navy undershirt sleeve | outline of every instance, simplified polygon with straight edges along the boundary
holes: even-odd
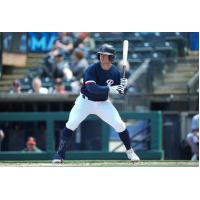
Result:
[[[86,85],[87,90],[92,93],[97,94],[108,94],[109,90],[109,87],[107,86],[101,86],[95,83],[91,83],[91,84]]]

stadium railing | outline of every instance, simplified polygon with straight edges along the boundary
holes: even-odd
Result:
[[[11,113],[0,113],[0,122],[27,121],[46,121],[46,133],[47,139],[46,148],[46,152],[40,153],[26,153],[14,151],[4,152],[0,152],[0,160],[47,160],[51,159],[55,150],[55,140],[54,136],[55,126],[55,122],[60,120],[65,121],[68,117],[69,113],[63,112],[38,112],[26,113],[28,112],[20,113],[15,113],[9,112]],[[163,159],[164,153],[162,146],[162,112],[146,112],[142,113],[130,112],[121,112],[121,116],[124,120],[131,119],[137,119],[150,120],[151,127],[150,130],[150,150],[138,150],[137,152],[142,159],[156,159],[158,160]],[[93,159],[111,159],[113,160],[118,159],[122,160],[127,159],[125,153],[117,152],[109,152],[109,126],[103,122],[102,135],[101,134],[102,147],[101,151],[71,151],[67,152],[67,158],[70,159],[86,160]],[[100,120],[95,116],[91,115],[85,120]]]

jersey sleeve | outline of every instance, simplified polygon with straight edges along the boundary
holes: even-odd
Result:
[[[88,68],[88,71],[87,69],[85,75],[84,80],[84,84],[88,91],[95,94],[106,94],[108,95],[109,90],[108,86],[101,86],[96,83],[96,76],[95,72],[96,73],[94,68],[90,67],[92,68]]]
[[[95,71],[94,67],[90,67],[85,71],[84,78],[84,82],[91,81],[96,82],[96,78]]]
[[[115,85],[120,85],[120,83],[121,75],[119,71],[117,69],[116,74],[116,78],[114,86]]]

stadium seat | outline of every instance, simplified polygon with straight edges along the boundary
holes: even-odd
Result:
[[[143,36],[144,41],[148,42],[152,42],[153,40],[153,42],[164,41],[165,39],[165,38],[161,36],[160,32],[149,32],[145,33],[141,33],[142,38]]]
[[[114,41],[122,41],[123,36],[123,32],[107,32],[105,33],[104,34],[104,40],[107,41],[111,42]]]
[[[63,80],[63,85],[64,85],[66,90],[69,91],[73,90],[72,89],[71,85],[71,81]]]
[[[185,41],[187,37],[187,33],[179,32],[93,32],[89,34],[95,41],[96,46],[95,50],[91,51],[88,57],[88,63],[91,64],[97,61],[96,53],[101,45],[104,43],[110,43],[115,47],[116,51],[116,56],[114,62],[116,65],[122,58],[122,54],[123,40],[129,40],[129,45],[128,60],[130,64],[132,70],[137,66],[142,64],[146,58],[150,58],[152,63],[156,65],[162,65],[163,62],[171,62],[171,59],[176,60],[177,54],[182,55],[184,54],[184,49]],[[34,61],[34,67],[29,67],[27,76],[21,81],[24,89],[31,88],[31,80],[35,77],[40,75],[40,68],[41,62],[39,62],[38,59],[42,60],[41,55],[34,56],[30,57],[36,60],[38,67],[35,67],[36,65]],[[45,76],[42,80],[43,86],[48,88],[53,86],[53,80],[47,79]],[[66,60],[70,60],[70,55],[66,55]],[[65,83],[69,91],[68,83]],[[33,66],[32,64],[28,66]],[[28,79],[30,81],[25,81]]]
[[[177,32],[172,35],[168,36],[165,37],[166,41],[172,42],[176,43],[177,47],[179,57],[180,56],[185,56],[185,52],[186,40],[186,36],[184,36],[184,33],[181,33]]]
[[[172,45],[168,42],[164,42],[166,43],[159,45],[155,47],[155,52],[159,53],[161,52],[167,56],[168,57],[172,57],[176,56],[176,53],[177,49]]]
[[[26,92],[32,88],[32,79],[28,76],[24,77],[24,78],[19,80],[21,84],[21,88],[22,92]]]
[[[149,42],[142,42],[144,43],[139,43],[139,44],[134,46],[134,52],[138,53],[151,52],[153,51],[152,44]]]
[[[53,84],[53,80],[48,77],[43,78],[41,79],[42,83],[42,86],[47,88],[47,89],[51,87],[53,87],[54,83]]]
[[[123,38],[129,40],[131,42],[138,43],[139,42],[143,42],[144,41],[142,37],[141,38],[140,33],[126,32],[123,34]]]

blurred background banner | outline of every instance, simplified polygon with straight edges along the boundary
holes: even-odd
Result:
[[[46,52],[50,51],[53,45],[53,43],[56,39],[58,35],[57,31],[56,33],[52,32],[53,33],[47,32],[22,32],[18,33],[6,32],[1,34],[3,34],[3,39],[4,51],[9,52],[17,53],[36,52]]]
[[[128,78],[127,95],[122,97],[112,95],[111,100],[123,117],[131,134],[132,145],[143,159],[189,160],[194,159],[197,154],[195,149],[198,145],[198,132],[191,129],[193,117],[199,112],[199,32],[193,32],[73,32],[5,32],[0,34],[0,128],[1,132],[0,159],[50,159],[58,144],[61,129],[66,121],[76,98],[79,94],[82,83],[82,75],[89,65],[98,61],[96,54],[100,46],[104,43],[112,44],[116,50],[116,55],[114,63],[122,73],[122,48],[123,40],[129,40],[128,66],[126,72],[126,78]],[[72,142],[68,145],[69,159],[126,159],[124,148],[114,130],[109,128],[95,117],[90,117],[80,125]],[[30,155],[25,151],[38,151]]]
[[[52,47],[54,42],[57,38],[58,37],[58,33],[56,32],[54,33],[53,31],[52,33],[46,32],[41,33],[35,32],[29,32],[28,35],[28,51],[31,52],[46,52],[50,51]]]
[[[27,51],[28,49],[28,52],[46,52],[50,51],[52,47],[54,42],[58,37],[58,32],[18,32],[20,33],[12,32],[4,32],[2,37],[3,41],[4,49],[4,51],[11,52],[20,52],[22,53]],[[198,51],[199,49],[199,33],[197,32],[191,32],[189,33],[185,33],[187,42],[187,46],[193,51]],[[153,33],[146,32],[142,32],[139,34],[145,37],[149,37],[150,33],[151,35]],[[166,33],[166,35],[169,34],[170,36],[170,33]],[[161,34],[160,33],[157,33],[157,34]],[[161,33],[162,34],[164,34],[165,33]],[[177,39],[178,41],[178,36]]]

